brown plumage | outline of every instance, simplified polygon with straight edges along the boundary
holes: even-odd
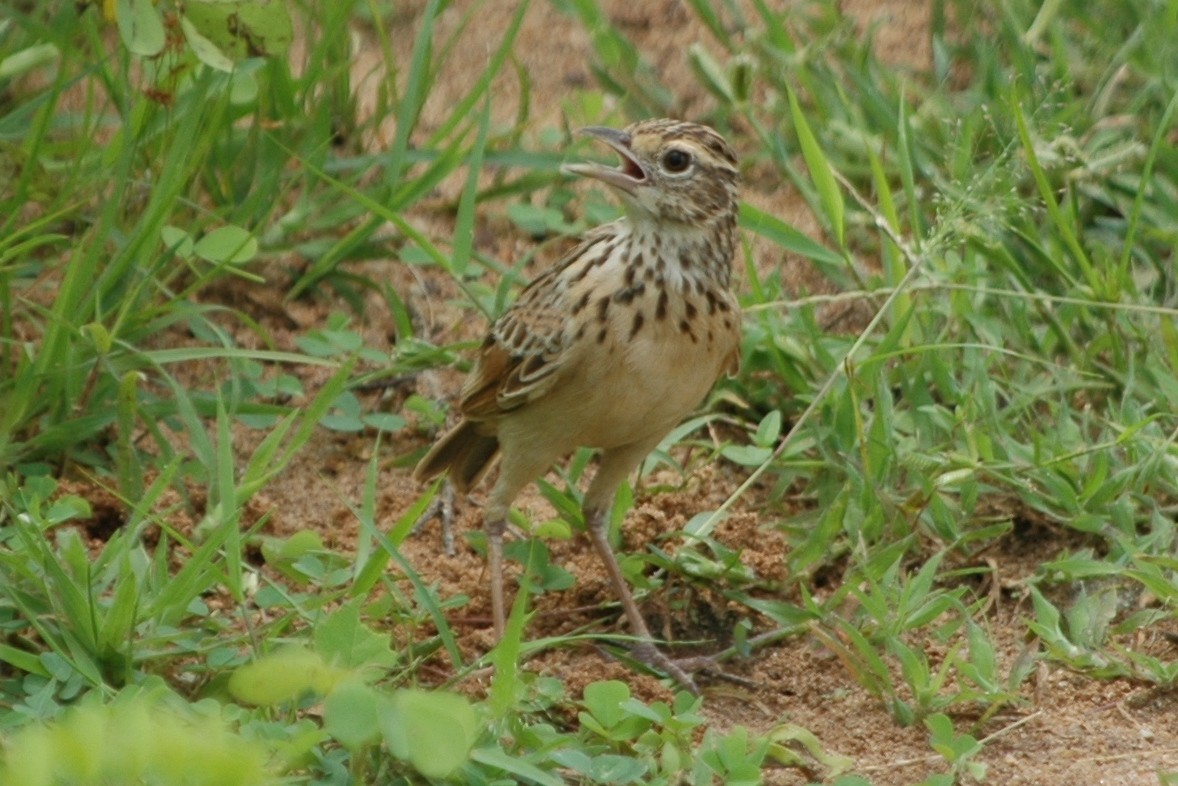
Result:
[[[689,672],[656,648],[607,541],[608,516],[618,485],[684,416],[698,406],[720,374],[735,372],[739,363],[740,311],[730,286],[740,179],[735,155],[725,140],[710,128],[673,119],[638,122],[621,131],[594,127],[583,131],[612,147],[623,161],[618,169],[592,164],[569,165],[565,171],[603,181],[621,194],[626,216],[589,232],[577,247],[523,290],[513,306],[494,323],[478,352],[457,407],[464,420],[440,439],[414,470],[423,482],[447,471],[458,491],[474,487],[499,455],[500,471],[485,506],[495,631],[501,635],[505,617],[502,583],[502,540],[508,508],[520,491],[558,460],[580,446],[599,449],[599,466],[582,503],[591,539],[605,565],[638,643],[633,653],[695,690]]]

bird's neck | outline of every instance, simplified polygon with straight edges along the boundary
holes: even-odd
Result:
[[[705,286],[730,287],[736,235],[735,219],[723,219],[699,225],[673,224],[644,217],[627,216],[621,222],[626,230],[631,263],[641,266],[655,265],[658,273],[663,275],[668,285],[683,290]]]

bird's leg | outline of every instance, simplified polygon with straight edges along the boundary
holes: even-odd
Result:
[[[612,548],[608,541],[608,508],[585,511],[587,527],[593,544],[607,570],[616,595],[621,603],[632,633],[640,642],[631,649],[633,656],[643,663],[667,673],[679,684],[694,695],[699,695],[699,691],[691,675],[678,663],[659,650],[624,577]]]
[[[691,673],[702,669],[715,667],[714,659],[702,657],[673,660],[658,648],[627,583],[608,539],[609,516],[617,488],[625,478],[657,444],[657,440],[649,440],[601,452],[598,469],[585,495],[583,507],[586,524],[594,547],[607,570],[616,595],[621,603],[632,633],[639,643],[630,650],[636,659],[671,676],[681,686],[697,696],[699,692]]]
[[[498,478],[484,506],[484,529],[487,539],[487,557],[490,576],[493,624],[496,643],[502,638],[506,625],[505,581],[503,555],[503,545],[511,503],[523,487],[543,472],[548,465],[554,460],[552,456],[523,452],[501,434],[502,459]]]
[[[441,493],[441,510],[440,517],[442,532],[443,548],[445,556],[453,556],[455,552],[454,545],[453,523],[455,490],[452,483],[446,482]]]
[[[503,538],[506,527],[506,520],[500,516],[486,518],[484,529],[486,533],[489,571],[490,575],[493,627],[495,640],[499,641],[504,633],[506,616],[504,594],[503,553]]]

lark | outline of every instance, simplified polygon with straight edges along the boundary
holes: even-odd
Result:
[[[423,482],[446,472],[462,494],[476,486],[498,458],[500,470],[484,506],[494,630],[501,637],[505,624],[502,549],[508,509],[521,490],[578,446],[598,449],[598,467],[584,496],[583,511],[591,541],[605,567],[637,644],[632,655],[695,692],[691,671],[698,662],[672,660],[656,646],[607,539],[611,509],[618,486],[686,415],[699,405],[720,375],[738,370],[742,318],[731,285],[740,180],[737,157],[725,139],[709,127],[676,120],[660,119],[637,122],[621,130],[592,126],[581,131],[611,147],[620,158],[620,167],[591,164],[566,165],[566,172],[602,181],[616,191],[624,205],[624,217],[589,231],[571,252],[532,282],[491,327],[476,356],[457,406],[463,420],[439,440],[417,465],[414,476]]]

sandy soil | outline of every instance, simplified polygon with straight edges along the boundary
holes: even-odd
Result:
[[[1156,771],[1178,769],[1178,697],[1125,681],[1094,681],[1045,665],[1024,686],[1024,703],[984,721],[976,736],[995,736],[980,759],[989,766],[989,784],[1144,784],[1156,782]],[[753,658],[730,666],[748,685],[706,680],[706,715],[718,728],[740,723],[762,732],[787,722],[809,728],[828,751],[851,757],[856,771],[880,785],[913,783],[946,767],[931,754],[924,727],[901,728],[814,636],[801,635],[757,652]],[[356,523],[345,502],[359,500],[372,438],[320,433],[289,470],[267,488],[253,507],[272,512],[267,531],[278,536],[304,529],[318,530],[327,543],[347,549],[356,539]],[[532,130],[559,126],[563,94],[592,84],[588,35],[546,2],[534,2],[519,37],[519,56],[531,74]],[[465,649],[474,654],[487,646],[489,607],[483,562],[463,535],[479,527],[478,505],[457,500],[457,553],[445,556],[438,526],[429,526],[407,542],[405,553],[428,583],[437,583],[444,595],[467,594],[472,601],[452,617]],[[689,42],[713,43],[684,3],[662,0],[648,3],[605,2],[609,15],[635,40],[679,98],[679,114],[689,118],[707,109],[709,97],[695,85],[684,55]],[[610,598],[606,581],[584,538],[551,542],[554,560],[577,577],[574,589],[542,595],[528,637],[561,634],[586,625],[605,631],[620,630],[615,607],[597,606]],[[742,478],[736,468],[697,466],[688,482],[675,490],[640,493],[625,532],[624,549],[637,552],[649,540],[682,526],[696,511],[714,508]],[[1019,580],[1065,547],[1061,539],[1043,532],[1026,542],[1013,535],[994,556],[1005,588],[986,623],[1002,645],[1001,659],[1008,669],[1022,653],[1026,601],[1017,590]],[[421,276],[391,261],[364,271],[388,281],[419,315],[419,331],[439,342],[476,334],[485,326],[455,308],[457,294],[448,282]],[[873,31],[880,50],[895,63],[916,69],[928,64],[928,7],[912,0],[847,0],[845,7]],[[463,91],[468,74],[482,72],[508,21],[505,14],[487,14],[468,28],[425,105],[422,130],[426,133]],[[252,315],[285,346],[341,305],[323,293],[298,304],[283,303],[280,286],[243,292],[237,284],[223,297]],[[596,648],[588,647],[543,653],[527,667],[564,677],[573,696],[589,681],[606,678],[626,679],[645,700],[669,695],[660,683],[605,658]],[[785,543],[762,524],[757,491],[745,497],[718,535],[763,575],[782,570]],[[380,446],[387,458],[379,495],[379,519],[391,525],[423,492],[409,477],[408,459],[427,444],[408,432]],[[513,230],[493,203],[481,217],[475,241],[481,253],[509,262],[530,248],[532,241]],[[799,200],[777,184],[753,180],[745,198],[812,235],[819,232]],[[396,411],[411,391],[440,400],[454,397],[462,380],[458,372],[428,372],[383,396],[369,395],[365,403]],[[822,286],[803,262],[760,248],[757,265],[782,267],[798,291]],[[395,332],[382,301],[372,296],[362,329],[371,346],[386,346]],[[496,86],[495,116],[506,123],[515,117],[519,95],[515,80],[504,76]],[[445,249],[449,244],[449,219],[444,212],[424,210],[411,218]],[[419,6],[410,2],[397,18],[394,46],[410,46]],[[766,772],[768,783],[797,784],[824,777],[823,770],[781,769]],[[529,492],[518,506],[540,521],[554,515],[537,494]],[[691,603],[718,618],[726,611],[721,599],[692,596]],[[375,79],[374,63],[361,51],[354,67],[358,79]],[[440,19],[439,34],[445,36],[459,23],[461,2]],[[655,624],[666,618],[657,592],[645,609]],[[561,249],[545,248],[529,273],[552,261]],[[240,432],[240,448],[247,451],[262,435]],[[736,138],[738,148],[753,141]]]

